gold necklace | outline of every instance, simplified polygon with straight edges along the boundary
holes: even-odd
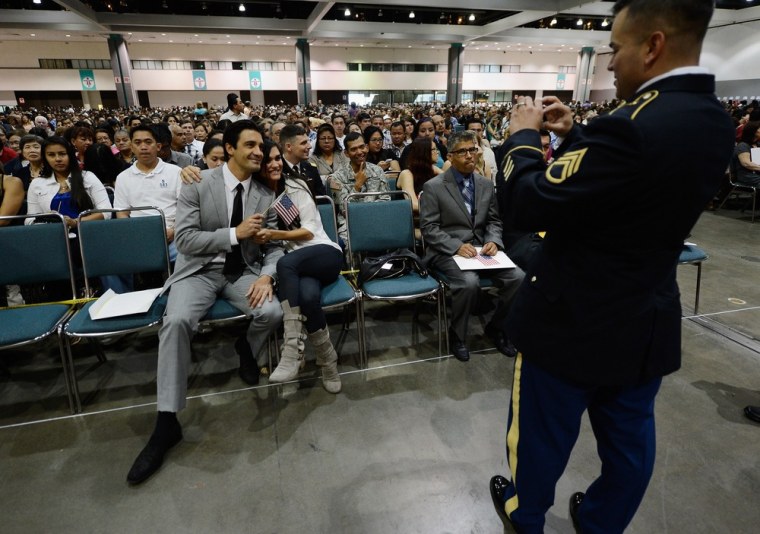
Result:
[[[58,181],[59,187],[59,192],[62,193],[68,192],[70,190],[70,186],[66,180],[62,182]]]

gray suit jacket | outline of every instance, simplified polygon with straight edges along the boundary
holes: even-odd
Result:
[[[165,283],[164,292],[175,282],[192,275],[203,268],[221,252],[230,252],[232,248],[229,231],[230,215],[228,211],[222,166],[215,169],[201,171],[201,182],[182,185],[178,200],[175,233],[175,238],[178,254],[174,272]],[[244,261],[256,275],[265,274],[276,280],[276,262],[284,253],[281,243],[273,241],[262,247],[249,238],[240,243]],[[274,198],[273,192],[252,179],[244,209],[244,218],[256,213],[261,213],[270,206]],[[266,214],[266,227],[277,229],[276,215],[273,209]]]
[[[488,242],[493,242],[503,249],[502,235],[502,225],[500,220],[492,182],[481,175],[474,174],[475,197],[474,202],[474,216],[471,220],[451,168],[445,172],[431,179],[424,184],[420,200],[420,226],[426,247],[425,259],[429,260],[435,256],[454,256],[463,243],[469,243],[475,246],[481,246]]]

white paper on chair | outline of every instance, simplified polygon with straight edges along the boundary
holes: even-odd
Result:
[[[96,320],[115,317],[137,314],[146,313],[160,293],[163,288],[154,288],[154,289],[118,294],[111,289],[107,290],[89,309],[89,313],[92,320]]]
[[[754,163],[760,163],[760,148],[751,148],[750,157],[751,155],[751,161]]]
[[[516,264],[502,251],[497,252],[495,256],[484,256],[480,254],[482,247],[475,247],[478,255],[472,258],[467,258],[457,255],[452,256],[455,262],[461,270],[503,269],[510,268],[515,268]]]

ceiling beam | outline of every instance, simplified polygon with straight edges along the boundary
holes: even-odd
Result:
[[[11,28],[41,30],[58,30],[92,32],[101,32],[108,30],[104,27],[74,12],[60,11],[46,11],[10,9],[0,9],[0,25],[4,28]]]
[[[536,11],[524,11],[524,12],[505,18],[483,26],[480,37],[484,37],[495,34],[527,24],[543,18],[552,16],[554,12]]]
[[[465,4],[460,0],[437,0],[433,7],[448,10],[465,12],[469,10],[515,11],[533,10],[557,12],[578,5],[583,0],[468,0]],[[430,8],[432,3],[428,0],[351,0],[343,3],[350,7],[368,5],[399,9],[404,8],[421,7]],[[298,2],[312,2],[315,0],[290,0]],[[586,0],[586,3],[596,3],[596,1],[590,2]]]
[[[306,28],[305,33],[308,37],[314,30],[319,23],[335,4],[335,2],[319,2],[314,8],[312,12],[306,21]]]
[[[349,24],[340,21],[322,20],[308,37],[318,39],[337,39],[348,40],[353,39],[364,40],[368,39],[377,40],[394,40],[460,42],[466,41],[479,37],[482,27],[463,25],[425,25],[401,23],[400,24],[353,21]]]
[[[55,2],[69,12],[72,12],[91,22],[93,24],[99,26],[100,30],[98,31],[107,31],[107,28],[100,26],[97,21],[97,13],[91,8],[78,0],[54,0]]]
[[[289,33],[300,36],[306,27],[306,21],[298,19],[277,19],[233,16],[211,17],[201,17],[190,15],[173,15],[169,17],[156,14],[132,14],[100,13],[97,18],[100,23],[109,27],[113,32],[128,31],[150,31],[158,28],[166,32],[193,32],[213,30],[251,34],[267,31],[285,35]]]

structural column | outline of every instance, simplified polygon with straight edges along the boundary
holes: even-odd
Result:
[[[580,52],[575,91],[574,100],[582,102],[589,100],[591,89],[595,56],[595,52],[593,47],[583,47]]]
[[[138,101],[132,80],[131,65],[126,43],[121,35],[115,34],[110,34],[108,40],[108,44],[118,101],[120,107],[132,107],[137,105]]]
[[[311,87],[310,58],[310,48],[307,39],[297,39],[296,44],[296,61],[297,81],[298,103],[303,106],[310,104],[312,100]]]
[[[447,104],[453,105],[460,104],[462,97],[463,73],[463,53],[464,49],[461,43],[452,43],[448,52],[448,65],[447,88]]]

